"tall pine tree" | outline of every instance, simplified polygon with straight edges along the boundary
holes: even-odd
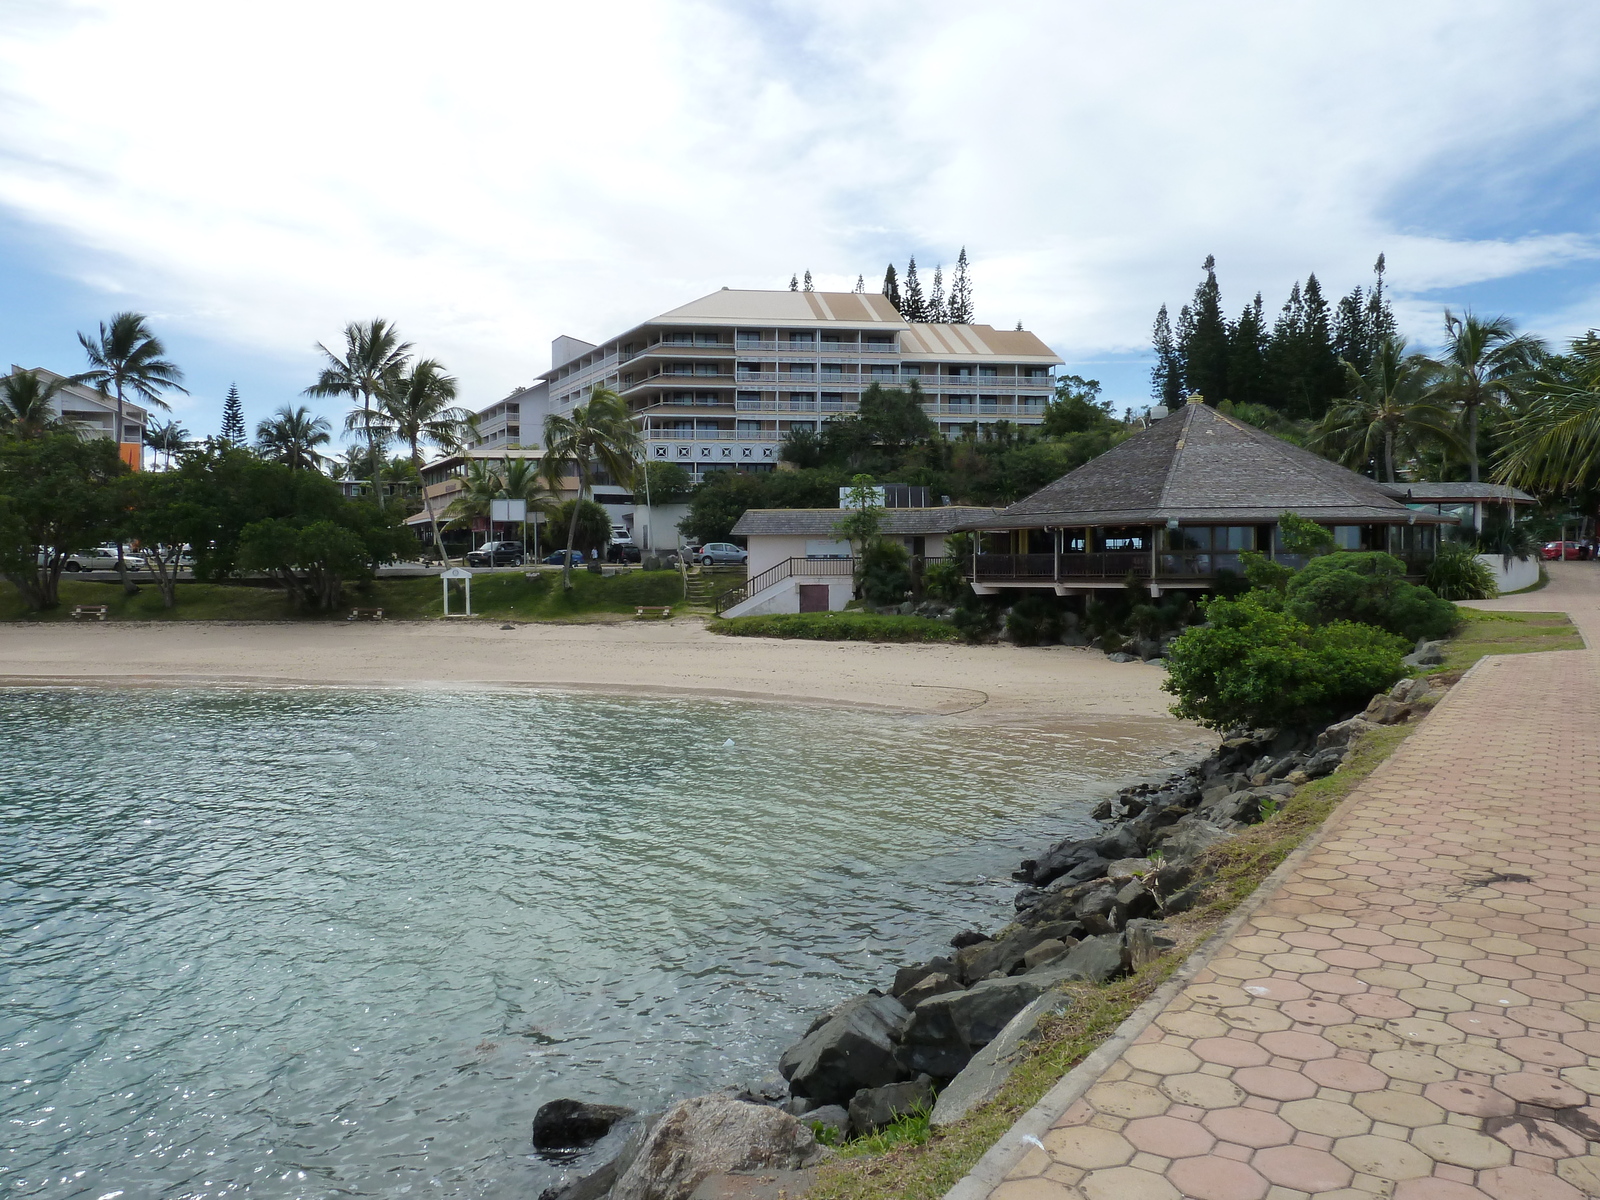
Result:
[[[220,438],[238,446],[244,445],[248,439],[240,397],[236,385],[231,384],[224,402],[220,434]]]
[[[858,274],[858,280],[853,290],[855,294],[863,294],[865,290],[864,281],[864,275]]]
[[[1271,392],[1266,363],[1267,332],[1265,324],[1262,296],[1259,291],[1228,330],[1228,398],[1236,403],[1271,404]]]
[[[935,323],[945,323],[947,318],[942,269],[942,264],[937,264],[928,305],[928,321]]]
[[[1152,397],[1159,403],[1173,408],[1182,402],[1183,390],[1182,368],[1173,336],[1167,307],[1164,303],[1160,308],[1153,327],[1153,345],[1157,361],[1151,371],[1152,385]]]
[[[1191,393],[1198,392],[1214,405],[1229,396],[1228,365],[1229,353],[1227,324],[1222,314],[1220,292],[1216,277],[1214,256],[1208,255],[1203,264],[1205,277],[1196,289],[1192,305],[1183,310],[1191,315],[1187,323],[1180,318],[1179,352],[1184,364],[1185,382]]]
[[[952,278],[949,300],[947,306],[947,319],[951,324],[972,324],[974,320],[973,300],[969,275],[967,251],[962,246]]]
[[[905,277],[905,287],[903,297],[902,315],[909,322],[924,322],[928,321],[927,306],[920,283],[914,256],[909,259]]]
[[[813,281],[811,273],[808,269],[804,274],[803,287],[803,291],[810,292],[814,291]]]
[[[903,305],[895,266],[891,262],[887,267],[882,288],[882,293],[903,316]]]
[[[799,291],[799,280],[798,275],[792,275],[788,290],[793,291]]]
[[[1343,393],[1345,377],[1334,348],[1331,315],[1316,277],[1313,273],[1308,275],[1304,292],[1306,319],[1306,361],[1307,393],[1310,399],[1310,417],[1319,418],[1325,414],[1330,401]]]

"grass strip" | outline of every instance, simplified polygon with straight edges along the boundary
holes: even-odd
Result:
[[[157,585],[143,582],[137,595],[125,596],[120,583],[63,579],[60,586],[61,606],[44,612],[29,613],[13,585],[0,582],[0,620],[44,622],[70,620],[73,605],[107,605],[111,621],[277,621],[322,622],[345,619],[350,607],[382,607],[388,619],[431,619],[443,616],[442,586],[437,577],[380,580],[346,586],[343,606],[330,612],[296,612],[278,587],[180,582],[175,609],[164,608]],[[636,605],[684,607],[682,577],[675,571],[634,571],[607,577],[582,570],[574,572],[572,593],[563,592],[558,571],[537,572],[531,579],[522,571],[479,574],[473,580],[472,599],[476,619],[575,622],[614,614],[632,617]],[[459,614],[463,602],[457,593],[451,604]]]
[[[1448,671],[1464,670],[1487,655],[1584,649],[1582,637],[1567,614],[1559,612],[1503,612],[1461,608],[1462,623],[1447,647],[1446,661],[1442,669]]]
[[[961,640],[958,631],[951,624],[922,617],[840,611],[802,614],[776,614],[733,618],[714,622],[707,626],[712,632],[728,636],[764,637],[788,639],[914,643],[952,643]]]

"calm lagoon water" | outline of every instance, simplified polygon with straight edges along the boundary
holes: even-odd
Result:
[[[529,1123],[538,1104],[562,1094],[641,1105],[770,1075],[778,1054],[818,1007],[887,979],[894,964],[936,951],[958,926],[1005,919],[1018,850],[1090,825],[1086,804],[1119,778],[1152,768],[1145,743],[1125,725],[1022,737],[891,716],[701,700],[610,699],[511,692],[152,690],[6,691],[0,716],[0,1190],[13,1197],[532,1197],[560,1172],[529,1154]]]

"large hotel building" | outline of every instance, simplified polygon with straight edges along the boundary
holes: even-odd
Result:
[[[1024,424],[1039,423],[1053,390],[1052,369],[1063,361],[1030,332],[997,330],[984,325],[906,323],[886,297],[878,294],[724,289],[653,318],[597,345],[565,336],[553,342],[552,364],[536,384],[479,413],[481,446],[536,446],[545,412],[568,412],[597,386],[611,387],[626,399],[639,420],[648,460],[680,463],[698,474],[706,469],[774,467],[783,438],[793,429],[815,429],[830,416],[855,411],[862,391],[875,382],[891,387],[918,381],[930,416],[944,433],[1003,420]]]

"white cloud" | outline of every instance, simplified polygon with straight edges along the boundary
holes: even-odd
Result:
[[[62,267],[195,333],[297,359],[348,320],[383,313],[454,369],[481,403],[543,369],[554,334],[598,337],[719,286],[777,286],[809,266],[823,286],[878,285],[885,261],[915,250],[927,270],[966,243],[974,258],[980,319],[1007,326],[1019,318],[1073,356],[1142,348],[1156,304],[1188,295],[1205,253],[1218,255],[1230,309],[1259,286],[1274,306],[1293,280],[1315,269],[1335,291],[1363,278],[1380,248],[1400,289],[1448,288],[1596,256],[1593,228],[1507,232],[1493,211],[1401,226],[1416,197],[1447,186],[1455,194],[1593,141],[1600,12],[1588,5],[1326,3],[1317,5],[882,2],[555,4],[301,1],[247,7],[205,0],[96,0],[71,9],[20,5],[0,15],[0,207],[52,234]]]

